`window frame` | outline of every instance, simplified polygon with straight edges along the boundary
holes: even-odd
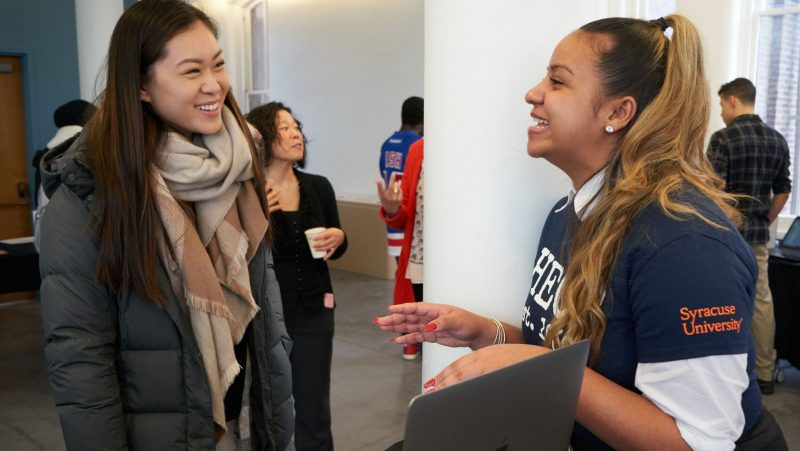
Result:
[[[247,0],[242,2],[241,6],[244,13],[244,23],[242,28],[243,32],[244,52],[247,57],[242,59],[245,61],[245,92],[242,100],[243,104],[243,111],[247,112],[253,108],[260,105],[251,105],[251,95],[260,95],[269,102],[270,96],[269,69],[269,58],[268,15],[269,13],[267,0]],[[264,63],[266,74],[266,85],[265,89],[254,89],[253,65],[253,43],[252,18],[253,10],[260,5],[263,7],[265,16],[263,28],[263,32],[264,40],[263,44],[265,52],[264,59]]]
[[[740,62],[741,73],[749,74],[752,80],[758,85],[758,51],[760,43],[761,19],[765,17],[792,14],[800,14],[800,6],[766,7],[766,0],[753,0],[743,3],[741,35],[742,42],[746,40],[750,44],[742,48],[748,48],[746,60]],[[798,190],[800,186],[800,106],[798,106],[795,145],[790,151],[793,173],[789,174],[792,181],[792,191],[789,202],[777,219],[779,235],[787,229],[794,217],[800,215],[800,194]]]

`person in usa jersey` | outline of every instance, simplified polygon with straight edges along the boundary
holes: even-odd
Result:
[[[584,339],[592,346],[581,389],[571,443],[572,450],[597,449],[787,449],[784,437],[773,417],[763,408],[754,370],[754,344],[750,332],[757,267],[751,250],[735,229],[740,217],[733,206],[737,197],[727,194],[703,153],[710,106],[699,33],[684,16],[672,15],[653,21],[614,17],[591,22],[565,37],[554,50],[544,79],[526,93],[525,99],[532,107],[527,147],[529,156],[545,159],[569,176],[573,188],[548,214],[533,261],[531,284],[518,326],[505,323],[452,306],[424,302],[390,306],[390,315],[372,319],[384,331],[409,333],[391,340],[401,344],[425,341],[474,349],[424,384],[427,389],[438,389]]]
[[[379,169],[384,186],[389,190],[392,182],[399,183],[402,178],[410,145],[420,139],[424,132],[424,101],[421,97],[411,96],[404,101],[401,108],[401,128],[384,141],[381,147],[379,165]],[[387,225],[387,236],[388,254],[395,257],[399,257],[404,239],[404,230],[391,227]]]

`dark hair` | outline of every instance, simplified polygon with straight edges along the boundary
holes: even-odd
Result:
[[[134,293],[161,306],[163,298],[156,275],[157,239],[160,221],[156,208],[150,171],[157,154],[169,130],[166,124],[140,96],[140,89],[153,73],[153,65],[165,56],[166,45],[170,39],[200,22],[216,35],[216,26],[204,12],[179,0],[141,0],[126,10],[117,22],[111,37],[106,65],[106,88],[99,98],[97,114],[88,127],[87,154],[96,182],[97,229],[99,244],[96,277],[115,295]],[[255,157],[255,145],[230,90],[224,102],[235,115]],[[263,212],[267,215],[263,182],[260,168],[254,168],[254,187],[259,195]]]
[[[306,135],[302,132],[303,128],[302,122],[294,116],[291,109],[279,101],[274,101],[267,104],[252,109],[246,116],[247,121],[251,123],[262,135],[262,142],[259,154],[259,160],[261,165],[265,167],[271,163],[273,157],[272,152],[272,144],[280,138],[277,129],[277,116],[280,111],[285,111],[292,115],[300,129],[304,145],[304,151],[302,159],[295,164],[298,168],[304,168],[308,149]]]
[[[595,49],[600,58],[598,66],[600,72],[602,94],[607,98],[629,95],[636,99],[637,111],[627,129],[636,121],[641,113],[659,92],[664,81],[669,47],[669,41],[665,36],[660,22],[621,18],[607,18],[591,22],[581,27],[582,31],[609,36],[614,41],[609,48],[603,48],[598,44]]]
[[[91,103],[81,99],[77,99],[68,102],[60,106],[54,111],[53,116],[54,124],[59,128],[72,125],[79,126],[84,126],[95,112],[97,108]]]
[[[424,100],[420,97],[413,96],[408,98],[403,102],[401,110],[401,117],[402,125],[405,125],[413,127],[424,122]]]
[[[560,291],[559,311],[546,333],[545,345],[558,347],[588,338],[592,343],[592,363],[596,362],[606,325],[606,317],[601,304],[609,289],[613,270],[631,223],[644,208],[653,204],[675,220],[694,217],[721,229],[725,227],[710,220],[694,207],[672,194],[689,185],[711,200],[735,222],[738,214],[732,204],[736,196],[725,193],[723,183],[706,158],[704,142],[709,118],[710,100],[703,64],[703,54],[699,33],[689,20],[678,14],[654,21],[624,18],[601,19],[581,27],[581,32],[592,33],[590,44],[598,55],[597,70],[601,85],[596,105],[609,99],[631,96],[636,100],[636,114],[622,130],[595,207],[583,217],[575,233],[569,253],[569,262]],[[668,26],[673,30],[671,40],[663,32]]]
[[[718,95],[723,96],[733,96],[739,99],[743,104],[751,106],[755,104],[756,94],[756,88],[749,79],[739,77],[733,80],[733,81],[723,84],[718,91]]]

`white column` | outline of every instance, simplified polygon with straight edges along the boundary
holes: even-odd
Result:
[[[98,77],[104,66],[110,40],[116,22],[124,10],[123,0],[75,0],[80,84],[80,94],[83,99],[91,102],[104,88],[104,80],[102,76]]]
[[[529,286],[539,235],[549,208],[569,190],[568,178],[546,161],[533,159],[526,154],[527,128],[531,123],[530,106],[524,103],[524,93],[544,77],[552,50],[565,35],[587,22],[606,15],[608,6],[605,1],[573,0],[556,3],[525,0],[488,1],[484,0],[439,0],[425,2],[425,86],[426,108],[425,183],[425,252],[424,279],[426,300],[456,305],[518,325]],[[466,351],[426,344],[423,363],[424,382]]]
[[[740,16],[743,7],[739,0],[711,0],[699,1],[677,0],[677,13],[684,15],[692,21],[702,36],[705,55],[705,69],[709,83],[711,102],[711,117],[707,138],[715,131],[725,127],[720,117],[720,111],[717,92],[721,85],[739,76],[753,78],[753,74],[737,73],[740,67],[740,57],[744,60],[748,59],[747,49],[742,49],[740,38],[742,20]]]

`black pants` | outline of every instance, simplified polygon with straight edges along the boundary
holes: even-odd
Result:
[[[325,451],[334,450],[331,429],[330,392],[330,382],[332,351],[332,341],[334,330],[334,310],[324,309],[319,315],[287,318],[286,323],[288,332],[294,343],[290,357],[292,368],[293,391],[295,406],[295,443],[297,451]]]
[[[415,300],[415,302],[420,302],[424,300],[423,297],[423,284],[413,284],[412,282],[412,287]]]
[[[761,415],[755,426],[736,442],[736,446],[735,451],[785,451],[789,449],[780,427],[770,412],[764,407],[762,407]]]

